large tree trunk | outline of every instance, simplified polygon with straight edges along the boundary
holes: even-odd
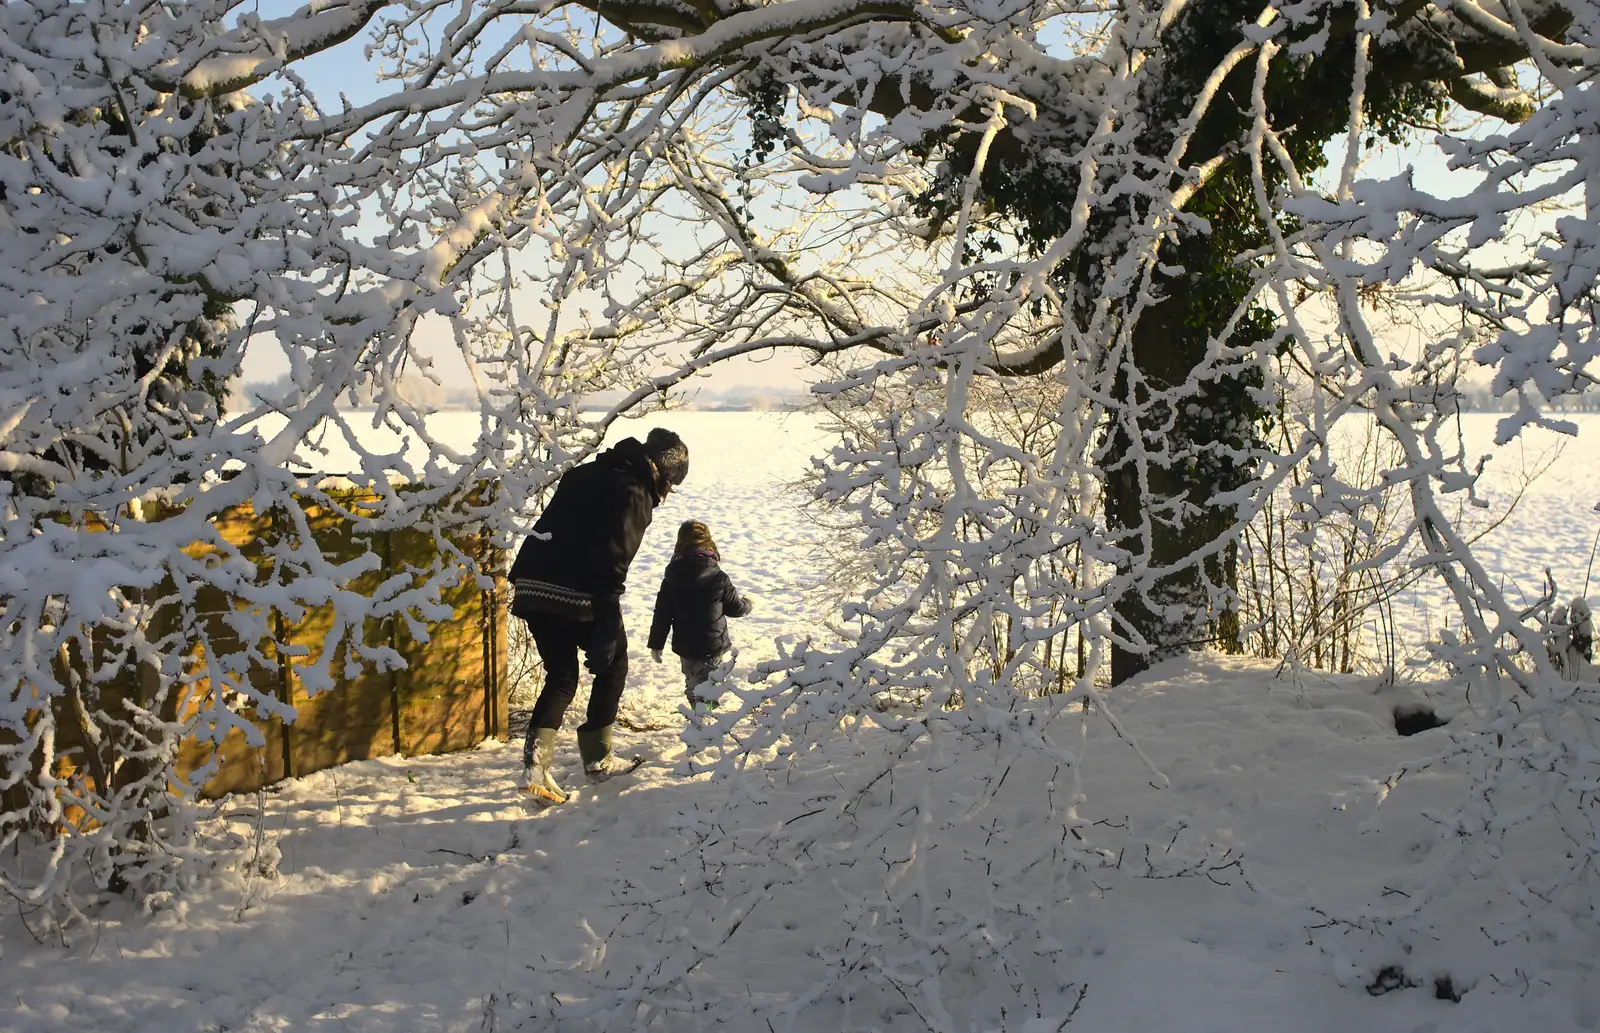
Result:
[[[1175,414],[1165,403],[1149,405],[1152,393],[1186,382],[1206,354],[1207,331],[1186,324],[1185,282],[1162,278],[1163,300],[1145,310],[1133,333],[1132,372],[1125,367],[1117,377],[1117,394],[1138,420],[1119,413],[1108,430],[1106,513],[1111,534],[1131,556],[1117,573],[1128,577],[1136,567],[1149,570],[1118,600],[1113,610],[1118,635],[1130,644],[1113,643],[1111,678],[1116,685],[1160,662],[1209,642],[1237,639],[1237,616],[1215,611],[1215,588],[1230,585],[1229,544],[1235,532],[1236,506],[1216,503],[1215,495],[1228,487],[1234,471],[1206,447],[1221,439],[1220,421],[1237,428],[1239,383],[1225,380],[1208,386],[1206,397],[1187,399]],[[1149,492],[1140,487],[1139,451],[1150,456],[1144,468]],[[1169,504],[1182,498],[1181,512],[1174,512]],[[1148,536],[1142,527],[1148,516]]]

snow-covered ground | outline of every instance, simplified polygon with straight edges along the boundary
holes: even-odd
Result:
[[[799,998],[829,970],[813,951],[848,947],[840,872],[821,869],[769,888],[730,935],[682,906],[705,876],[683,828],[728,790],[673,773],[683,751],[672,725],[626,739],[652,759],[629,781],[582,789],[575,804],[531,815],[509,789],[517,747],[497,744],[452,756],[364,761],[288,782],[263,798],[226,801],[217,831],[262,842],[182,905],[140,918],[119,898],[67,944],[33,945],[9,918],[0,982],[0,1027],[8,1031],[285,1031],[674,1030],[780,1028],[804,1031],[927,1029],[914,1004],[887,989],[825,995],[787,1017],[780,1002]],[[1444,729],[1399,739],[1388,716],[1393,699],[1346,681],[1279,682],[1252,665],[1204,662],[1168,670],[1115,696],[1122,719],[1172,785],[1157,791],[1128,747],[1092,718],[1084,761],[1094,833],[1122,859],[1117,867],[1060,878],[1027,970],[1016,972],[1010,1019],[986,1006],[995,985],[960,969],[972,945],[952,942],[944,995],[971,1008],[950,1030],[1301,1032],[1592,1029],[1600,1001],[1581,985],[1592,961],[1568,923],[1547,921],[1540,941],[1491,948],[1489,937],[1502,918],[1499,889],[1460,900],[1431,934],[1340,931],[1308,906],[1346,907],[1415,889],[1441,849],[1419,811],[1451,792],[1450,779],[1423,781],[1396,792],[1376,822],[1370,797],[1350,792],[1361,780],[1440,747]],[[1021,854],[1042,821],[1051,772],[1023,762],[1008,774],[1012,790],[977,818],[942,826],[936,841],[951,853],[932,869],[933,893],[970,891],[985,879],[964,865],[965,849],[996,835]],[[851,764],[768,793],[773,817],[799,813],[804,800],[852,778]],[[969,745],[956,754],[933,795],[959,791],[994,769],[994,758]],[[641,1008],[614,1004],[620,989],[647,979],[665,971]],[[1409,987],[1374,995],[1387,966]],[[561,759],[568,782],[577,780],[577,758],[568,748]],[[757,821],[729,837],[767,831]],[[1056,718],[1070,733],[1075,713]]]
[[[761,414],[677,414],[619,428],[634,435],[659,422],[682,432],[692,451],[690,480],[659,512],[632,574],[625,615],[634,639],[624,747],[649,759],[631,779],[581,790],[573,805],[531,814],[510,789],[519,747],[494,743],[454,756],[370,760],[287,782],[261,797],[225,800],[210,828],[233,861],[188,899],[145,916],[113,897],[67,940],[35,945],[16,911],[0,919],[0,1030],[10,1031],[382,1031],[794,1030],[1155,1031],[1266,1033],[1594,1028],[1600,1019],[1600,984],[1585,990],[1592,944],[1554,910],[1536,917],[1533,935],[1494,945],[1513,913],[1500,883],[1468,884],[1442,901],[1428,926],[1358,929],[1328,919],[1408,900],[1446,852],[1423,814],[1460,792],[1458,771],[1407,778],[1376,811],[1371,781],[1448,744],[1449,727],[1402,739],[1393,730],[1392,707],[1426,691],[1312,676],[1283,681],[1259,664],[1208,659],[1165,667],[1110,697],[1127,730],[1171,785],[1163,789],[1128,744],[1093,714],[1079,756],[1091,842],[1112,864],[1083,873],[1044,863],[997,876],[993,862],[1057,845],[1063,776],[1040,758],[1001,757],[978,739],[944,743],[945,756],[914,758],[924,782],[862,788],[855,815],[864,829],[883,818],[893,846],[905,794],[926,793],[933,844],[918,870],[928,883],[901,902],[916,935],[944,939],[912,992],[873,975],[905,930],[883,928],[861,896],[880,874],[822,862],[769,872],[759,849],[831,796],[868,780],[888,734],[869,724],[792,782],[684,775],[677,667],[652,664],[642,648],[651,600],[680,519],[708,521],[733,579],[757,600],[756,614],[733,625],[741,668],[773,652],[772,638],[818,629],[803,593],[822,576],[808,544],[817,533],[784,488],[821,440],[809,418]],[[1600,467],[1573,446],[1529,496],[1490,554],[1490,566],[1530,584],[1544,564],[1581,583],[1600,498]],[[956,936],[943,901],[1003,903],[1011,892],[1030,919]],[[1076,746],[1081,716],[1041,700],[1033,718],[1063,745]],[[558,761],[569,786],[582,781],[569,732]],[[1468,417],[1468,432],[1488,438],[1493,417]],[[962,804],[988,788],[996,794],[981,810]],[[994,936],[1009,927],[1028,936],[1002,944]],[[727,864],[741,850],[752,869]]]

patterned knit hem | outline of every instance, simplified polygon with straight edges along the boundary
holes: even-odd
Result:
[[[580,621],[590,621],[594,619],[594,605],[592,596],[556,584],[530,579],[518,579],[515,583],[515,593],[510,612],[515,616],[526,618],[538,615],[552,615]]]

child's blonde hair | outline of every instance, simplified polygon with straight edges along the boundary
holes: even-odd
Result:
[[[679,527],[674,557],[680,557],[694,551],[705,552],[720,560],[720,555],[706,524],[696,520],[686,520]]]

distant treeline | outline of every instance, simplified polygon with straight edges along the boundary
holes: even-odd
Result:
[[[1515,393],[1496,398],[1487,387],[1462,389],[1461,394],[1461,410],[1471,412],[1512,412],[1520,408],[1520,399]],[[1574,396],[1567,396],[1552,404],[1541,398],[1535,397],[1536,407],[1542,410],[1570,412],[1600,412],[1600,391]]]
[[[686,411],[791,411],[804,408],[811,403],[810,396],[801,388],[787,390],[734,387],[723,391],[697,390],[690,392],[677,401],[675,408]],[[401,392],[414,404],[435,410],[477,410],[478,397],[470,387],[438,385],[415,373],[407,373],[402,377]],[[291,394],[293,386],[288,375],[269,381],[252,381],[237,385],[232,390],[228,410],[236,412],[245,407],[279,402]],[[373,405],[373,393],[369,386],[363,385],[350,393],[349,405],[354,409]],[[595,406],[603,408],[615,400],[607,396],[598,396],[592,400]]]
[[[766,389],[738,386],[722,390],[696,389],[676,399],[674,408],[684,411],[794,411],[808,407],[813,399],[803,387]],[[435,410],[477,410],[477,396],[470,387],[437,385],[415,373],[408,373],[402,379],[402,390],[410,402]],[[235,412],[244,407],[279,401],[290,393],[292,386],[287,375],[271,381],[252,381],[234,387],[229,410]],[[1460,389],[1461,410],[1471,412],[1511,412],[1520,407],[1516,394],[1496,398],[1486,385]],[[1541,399],[1536,399],[1538,408],[1570,412],[1600,411],[1600,392],[1568,397],[1552,405]],[[370,406],[373,401],[371,389],[352,391],[350,404],[354,409]],[[591,401],[593,407],[604,408],[617,399],[602,394]]]

